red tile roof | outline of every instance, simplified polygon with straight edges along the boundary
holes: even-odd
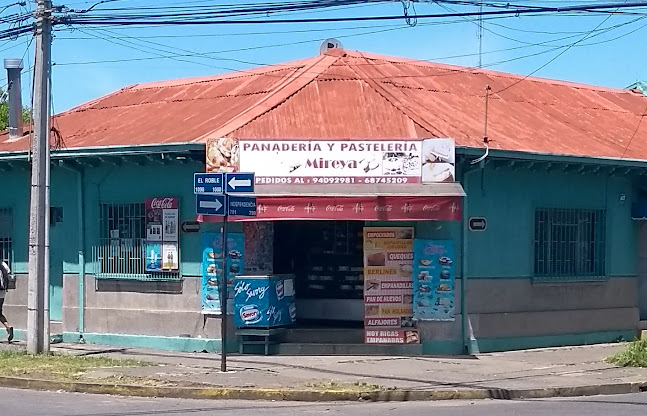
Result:
[[[54,120],[67,148],[183,143],[204,141],[208,137],[221,137],[295,139],[379,139],[437,137],[453,137],[458,146],[482,147],[485,85],[491,86],[488,115],[488,134],[491,148],[497,149],[582,156],[619,157],[647,160],[647,122],[640,123],[647,110],[647,99],[637,92],[535,78],[524,78],[517,75],[349,51],[333,50],[326,54],[303,60],[218,76],[139,84],[125,88],[55,116]],[[27,150],[28,136],[10,143],[5,135],[0,137],[0,152]]]

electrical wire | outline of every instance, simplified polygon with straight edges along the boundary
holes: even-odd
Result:
[[[590,37],[592,33],[599,28],[610,19],[612,15],[609,15],[593,29],[581,38],[575,42],[569,45],[553,58],[522,78],[498,91],[494,92],[494,94],[499,94],[515,86],[524,81],[533,75],[549,65],[563,55],[573,47]]]
[[[405,15],[367,16],[297,19],[260,19],[250,20],[230,19],[226,20],[215,18],[220,13],[204,12],[195,14],[176,14],[172,16],[168,14],[146,15],[106,15],[102,16],[98,15],[90,17],[70,15],[59,17],[55,23],[71,25],[77,24],[110,25],[145,25],[149,24],[168,25],[240,24],[312,23],[352,21],[378,21],[406,19]],[[612,8],[620,9],[646,7],[647,3],[640,2],[605,4],[593,4],[558,7],[521,7],[513,9],[504,9],[479,12],[473,12],[422,14],[417,15],[417,19],[426,18],[436,18],[502,15],[519,15],[532,13],[567,12],[584,12],[589,13]]]

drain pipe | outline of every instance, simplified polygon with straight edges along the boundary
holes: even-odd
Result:
[[[78,234],[78,262],[79,266],[78,277],[78,330],[80,343],[85,343],[84,335],[85,291],[85,272],[86,268],[85,257],[85,222],[84,201],[85,197],[84,186],[84,173],[83,169],[76,168],[64,165],[62,160],[59,160],[59,166],[76,173],[77,190]]]
[[[461,312],[461,331],[464,353],[471,355],[479,353],[478,348],[474,348],[474,342],[475,340],[469,317],[466,292],[468,269],[468,257],[467,259],[468,247],[469,225],[468,206],[469,194],[468,179],[469,173],[475,171],[468,166],[462,168],[462,182],[466,194],[463,198],[462,211],[462,217],[463,223],[461,229]]]

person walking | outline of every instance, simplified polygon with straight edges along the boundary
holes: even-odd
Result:
[[[14,337],[14,330],[12,326],[10,326],[6,318],[3,313],[3,306],[5,298],[5,295],[9,287],[10,269],[6,262],[2,261],[0,264],[0,321],[4,326],[6,330],[8,337],[8,342],[12,341]]]

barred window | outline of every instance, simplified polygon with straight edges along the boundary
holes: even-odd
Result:
[[[5,261],[13,272],[13,266],[12,262],[13,258],[13,229],[12,212],[11,208],[0,208],[0,261]]]
[[[93,260],[98,268],[96,278],[113,279],[160,280],[173,280],[179,278],[179,273],[150,273],[145,270],[146,248],[146,211],[144,203],[132,203],[128,204],[101,204],[99,208],[99,244],[93,248]]]
[[[605,277],[605,210],[559,209],[538,209],[535,214],[534,267],[534,276],[542,280],[599,280]]]

